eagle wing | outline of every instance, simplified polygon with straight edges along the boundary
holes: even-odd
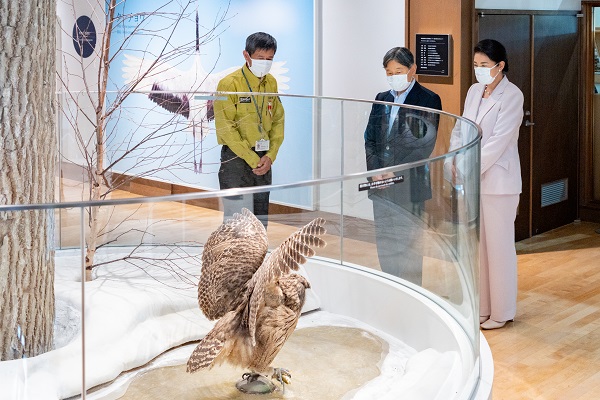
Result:
[[[312,257],[315,253],[314,248],[322,248],[327,244],[321,237],[326,231],[324,227],[325,221],[323,218],[316,218],[302,228],[291,235],[282,243],[265,259],[248,284],[248,288],[250,295],[249,303],[248,326],[253,345],[256,345],[256,325],[257,315],[260,307],[263,302],[264,295],[267,285],[277,280],[280,276],[285,275],[298,270],[300,265],[306,263],[306,257]]]
[[[266,231],[262,223],[248,209],[243,209],[241,213],[236,213],[232,218],[225,222],[210,235],[205,244],[202,256],[202,267],[200,279],[198,286],[198,299],[201,310],[210,320],[219,318],[229,311],[235,309],[245,298],[248,283],[263,261],[268,248],[268,240]]]
[[[160,59],[156,60],[150,60],[138,57],[125,53],[122,70],[122,76],[126,84],[130,85],[130,90],[153,90],[153,85],[158,84],[164,90],[170,90],[174,88],[180,79],[181,80],[185,73],[177,68],[173,65]]]
[[[229,337],[233,339],[237,332],[236,326],[239,326],[239,317],[235,311],[230,311],[218,321],[213,328],[198,344],[190,356],[187,362],[187,372],[192,373],[201,369],[210,368],[215,365],[215,360],[220,355],[224,348]]]

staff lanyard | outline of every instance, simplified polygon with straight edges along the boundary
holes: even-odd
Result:
[[[253,91],[244,71],[242,67],[242,73],[246,81],[248,87],[250,91],[253,103],[255,106],[256,111],[258,115],[259,123],[258,127],[261,135],[261,138],[264,139],[263,125],[262,118],[262,112],[264,108],[264,97],[263,95],[260,111],[259,110],[255,97],[252,93],[253,93]]]

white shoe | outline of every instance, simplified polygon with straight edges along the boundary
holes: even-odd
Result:
[[[480,325],[482,329],[487,330],[497,329],[501,328],[505,325],[507,321],[500,322],[490,319],[489,319]]]
[[[481,324],[488,320],[491,317],[487,316],[480,316],[480,320],[479,318],[480,324]]]

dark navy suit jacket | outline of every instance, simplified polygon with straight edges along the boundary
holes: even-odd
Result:
[[[428,158],[431,154],[436,143],[439,115],[431,113],[401,107],[393,123],[391,130],[389,130],[389,122],[391,106],[382,104],[373,104],[365,134],[365,146],[367,169],[370,170],[418,161]],[[415,202],[421,202],[431,198],[431,190],[429,174],[427,166],[420,166],[407,171],[399,171],[396,175],[403,175],[405,180],[385,189],[376,189],[370,190],[369,196],[376,195],[398,203]],[[424,107],[441,110],[441,100],[438,95],[416,82],[407,96],[404,104]],[[395,97],[388,91],[378,93],[375,100],[393,102]]]

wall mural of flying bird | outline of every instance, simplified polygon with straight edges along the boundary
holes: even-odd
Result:
[[[211,234],[205,245],[202,257],[202,268],[198,289],[198,299],[201,310],[210,320],[219,319],[212,330],[202,339],[191,355],[187,363],[189,373],[226,363],[250,369],[236,385],[239,390],[248,393],[267,393],[277,389],[268,377],[277,379],[285,390],[285,383],[290,383],[291,375],[285,368],[272,368],[271,363],[296,327],[305,299],[305,290],[311,286],[305,277],[295,272],[310,257],[315,254],[314,248],[323,248],[327,243],[320,237],[325,234],[324,219],[316,218],[290,236],[267,256],[268,238],[263,224],[247,209],[243,209],[241,214],[237,213]]]
[[[188,124],[188,131],[192,133],[194,141],[194,172],[202,173],[202,142],[211,128],[210,124],[214,119],[212,104],[215,98],[214,93],[220,80],[229,74],[239,69],[239,66],[230,67],[218,72],[207,72],[201,62],[200,49],[199,18],[196,10],[196,40],[192,66],[189,70],[182,71],[163,60],[141,58],[128,54],[124,54],[123,78],[126,84],[131,84],[131,90],[148,91],[148,98],[169,112],[179,115],[186,119]],[[289,88],[287,84],[291,79],[284,75],[289,71],[284,66],[286,61],[273,62],[270,73],[277,80],[280,93]],[[196,160],[196,140],[200,140],[200,160]]]

